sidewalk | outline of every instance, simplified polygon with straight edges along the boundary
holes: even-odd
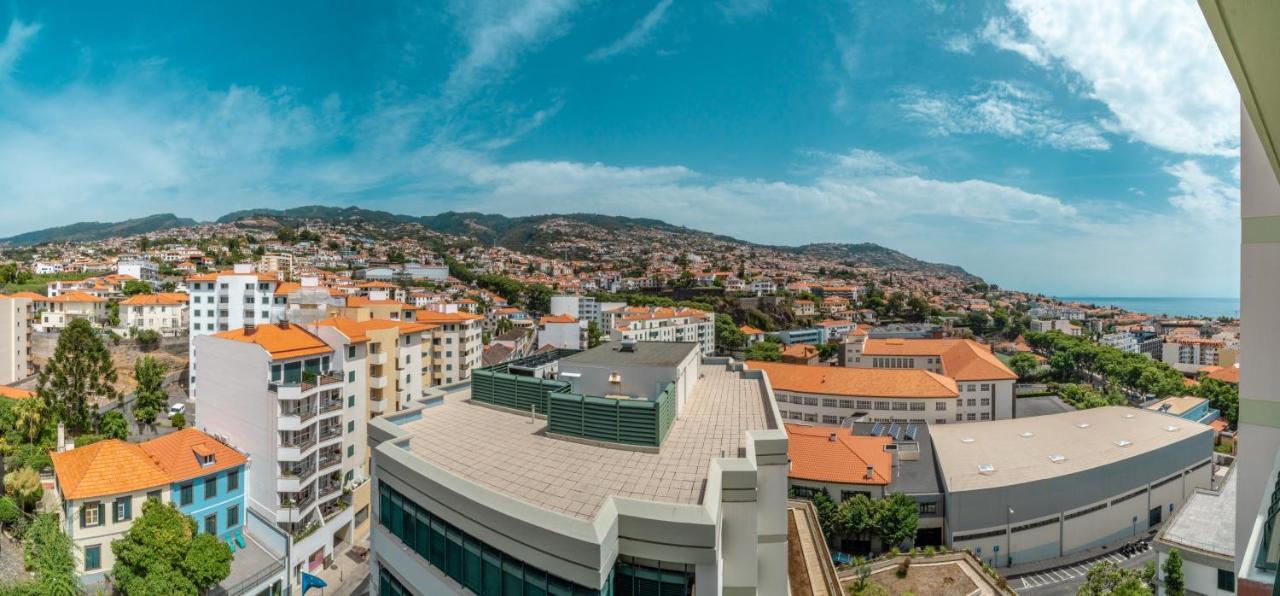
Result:
[[[1067,556],[997,569],[1005,578],[1010,579],[1025,575],[1073,565],[1099,557],[1116,551],[1123,545],[1140,540],[1151,540],[1157,532],[1159,528],[1153,528],[1143,533],[1112,543],[1105,544],[1080,551]]]
[[[308,596],[345,596],[369,594],[368,581],[370,570],[369,555],[360,560],[352,554],[351,548],[348,544],[342,551],[335,553],[333,565],[321,569],[313,574],[324,580],[329,585],[322,589],[313,589],[308,592]],[[300,595],[300,587],[295,586],[295,593]],[[359,546],[368,547],[367,540]]]

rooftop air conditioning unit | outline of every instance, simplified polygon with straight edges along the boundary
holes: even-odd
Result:
[[[635,352],[637,345],[637,340],[628,338],[622,340],[620,350],[622,352]]]

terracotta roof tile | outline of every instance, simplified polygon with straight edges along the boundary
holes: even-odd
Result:
[[[140,446],[115,439],[101,441],[68,451],[51,453],[59,488],[66,499],[82,499],[137,491],[170,484],[170,478],[147,454]]]
[[[300,326],[288,323],[260,325],[251,328],[243,328],[217,333],[215,337],[247,343],[252,343],[261,347],[277,360],[330,353],[332,349],[320,339]]]
[[[987,380],[1013,380],[1018,377],[985,346],[971,340],[950,338],[946,339],[916,339],[886,338],[884,339],[867,339],[863,352],[866,356],[936,356],[942,359],[943,370],[946,375],[960,381]]]
[[[187,428],[176,432],[141,443],[140,447],[167,476],[170,482],[178,482],[210,474],[244,464],[247,460],[244,455],[195,428]],[[215,459],[212,464],[202,466],[198,456],[212,455]]]
[[[771,386],[776,390],[857,397],[934,398],[956,398],[959,393],[954,380],[922,369],[882,369],[818,366],[787,364],[757,361],[747,361],[747,367],[767,372]]]
[[[804,480],[845,484],[872,485],[889,485],[892,469],[892,456],[883,448],[892,441],[889,437],[857,436],[835,427],[820,427],[785,424],[788,435],[788,456],[791,462],[789,477]],[[871,477],[866,476],[868,465],[872,468]],[[830,437],[835,433],[835,441]]]

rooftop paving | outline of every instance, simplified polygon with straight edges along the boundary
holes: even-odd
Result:
[[[446,395],[442,405],[431,408],[419,419],[403,423],[402,428],[411,435],[409,450],[415,455],[475,483],[509,495],[544,509],[591,520],[609,495],[645,500],[687,504],[701,503],[711,459],[722,457],[737,458],[746,445],[746,431],[777,427],[767,413],[766,396],[761,380],[745,378],[721,365],[707,365],[658,454],[576,442],[545,436],[546,420],[531,422],[529,415],[513,413],[470,402],[468,390]]]
[[[1235,541],[1234,513],[1236,508],[1236,473],[1233,469],[1219,491],[1196,490],[1158,536],[1162,542],[1198,550],[1230,559],[1234,559]]]

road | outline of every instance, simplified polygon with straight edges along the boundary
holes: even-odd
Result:
[[[1102,555],[1093,559],[1054,569],[1020,576],[1008,580],[1009,587],[1020,595],[1035,596],[1074,596],[1085,581],[1089,568],[1096,564],[1108,561],[1125,568],[1134,569],[1140,568],[1150,561],[1155,560],[1155,548],[1150,549],[1128,558],[1114,552]]]

